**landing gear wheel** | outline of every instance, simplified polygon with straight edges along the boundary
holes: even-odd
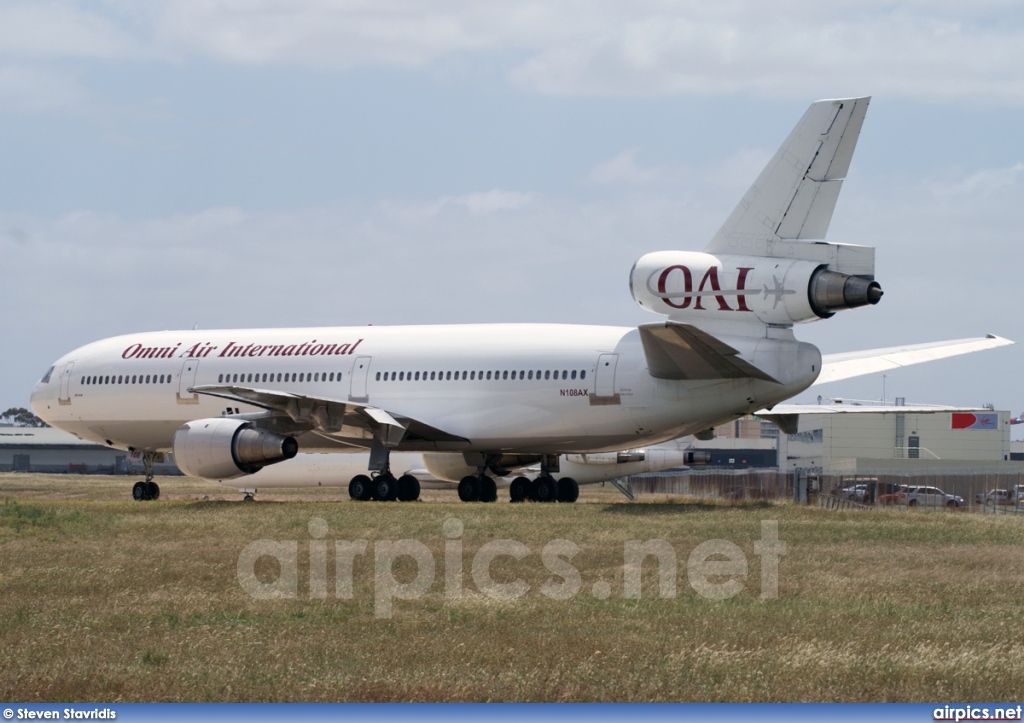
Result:
[[[414,501],[419,498],[420,490],[419,480],[415,476],[409,475],[403,475],[397,480],[398,490],[398,501]]]
[[[485,502],[495,502],[497,499],[497,487],[495,481],[491,478],[485,475],[480,477],[480,501]]]
[[[246,493],[243,499],[244,502],[252,502],[255,500],[254,496],[250,493]]]
[[[132,494],[134,500],[141,501],[156,500],[159,498],[160,492],[158,485],[153,481],[153,465],[158,456],[157,453],[150,451],[143,451],[142,455],[145,474],[145,480],[137,482],[133,487]]]
[[[577,482],[572,478],[565,477],[558,481],[558,502],[573,503],[578,499],[579,493],[579,487]]]
[[[395,501],[398,497],[398,484],[394,476],[389,473],[379,475],[374,481],[375,485],[376,498],[383,501]]]
[[[526,501],[530,493],[530,480],[525,477],[517,477],[512,482],[509,489],[510,498],[510,502],[515,503]]]
[[[458,488],[459,499],[464,502],[473,502],[479,500],[481,491],[480,486],[480,479],[475,476],[465,476],[460,482]]]
[[[543,475],[536,478],[533,482],[531,492],[531,499],[540,502],[553,502],[557,500],[558,496],[558,486],[556,482],[552,477]]]
[[[357,475],[351,479],[349,486],[349,494],[351,499],[359,501],[367,501],[371,498],[372,490],[372,481],[367,475]]]

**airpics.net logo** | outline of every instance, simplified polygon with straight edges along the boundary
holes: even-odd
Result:
[[[547,578],[535,586],[543,597],[566,601],[582,593],[603,601],[613,596],[613,584],[603,578],[585,586],[580,569],[573,562],[582,549],[566,538],[553,540],[536,549],[514,539],[497,539],[484,543],[469,557],[463,550],[464,523],[453,516],[442,523],[443,550],[435,552],[418,539],[368,541],[364,539],[328,541],[328,522],[320,517],[309,520],[308,563],[308,598],[315,601],[329,598],[329,553],[333,553],[333,597],[346,600],[355,598],[357,559],[365,563],[372,557],[372,590],[375,618],[390,618],[395,613],[395,601],[417,600],[428,594],[441,575],[445,601],[463,599],[466,567],[477,592],[496,601],[513,601],[528,595],[535,587],[520,576],[508,574],[517,565],[536,566],[526,559],[538,553]],[[300,541],[260,539],[247,544],[238,557],[237,578],[243,590],[254,599],[298,599],[300,584]],[[725,600],[740,594],[751,581],[751,562],[741,547],[730,540],[712,539],[700,543],[686,555],[685,581],[698,596],[712,600]],[[621,593],[623,599],[641,599],[645,560],[653,559],[659,598],[675,598],[679,593],[680,552],[666,540],[625,540],[622,550]],[[786,544],[779,540],[777,520],[761,521],[761,538],[754,541],[753,550],[760,563],[760,599],[778,598],[779,560],[786,552]],[[501,566],[500,581],[492,577],[492,569]]]

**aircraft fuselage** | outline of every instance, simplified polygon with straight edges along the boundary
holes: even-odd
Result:
[[[461,440],[428,441],[411,434],[396,447],[396,451],[518,452],[536,454],[606,451],[659,442],[696,431],[788,398],[810,385],[820,369],[814,354],[780,384],[751,378],[692,381],[653,378],[649,373],[638,329],[625,327],[532,324],[167,331],[114,337],[78,348],[57,361],[47,381],[36,385],[31,406],[41,418],[82,438],[120,448],[168,452],[177,429],[192,419],[259,413],[260,408],[191,392],[192,387],[231,385],[372,405],[397,417],[418,420]],[[359,448],[318,432],[297,436],[302,452],[327,452]]]

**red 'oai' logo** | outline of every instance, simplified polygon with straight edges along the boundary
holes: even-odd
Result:
[[[738,267],[737,289],[722,291],[718,276],[719,266],[709,267],[700,282],[697,290],[693,291],[693,274],[686,265],[673,265],[651,275],[647,285],[649,291],[670,306],[677,309],[688,309],[693,302],[693,310],[705,310],[702,301],[704,297],[715,297],[720,311],[753,311],[746,305],[746,279],[753,267]],[[669,276],[676,271],[683,273],[683,291],[667,292]],[[727,301],[726,296],[736,296],[738,305],[734,310]]]

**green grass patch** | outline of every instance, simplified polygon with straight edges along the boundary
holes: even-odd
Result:
[[[286,491],[243,504],[232,490],[189,480],[160,480],[163,498],[155,503],[130,501],[131,479],[0,475],[0,650],[0,696],[7,700],[342,701],[844,701],[1019,700],[1024,654],[1019,632],[1024,585],[1024,518],[963,513],[920,514],[910,511],[834,512],[782,503],[723,503],[659,496],[628,503],[614,490],[585,488],[578,505],[461,504],[452,492],[426,492],[422,503],[352,503],[342,490]],[[414,599],[394,599],[391,618],[377,618],[376,554],[401,539],[419,543],[435,563],[434,581]],[[277,599],[253,599],[238,582],[239,555],[257,540],[295,543],[295,595]],[[741,589],[725,600],[706,599],[691,586],[688,563],[699,546],[714,539],[731,542],[747,563],[744,574],[710,576],[714,582],[738,580]],[[652,556],[643,563],[639,599],[628,597],[624,552],[629,541],[661,541],[671,551],[674,594],[661,598],[659,561]],[[515,541],[526,554],[495,556],[489,567],[494,582],[526,584],[524,593],[509,600],[494,600],[478,583],[473,564],[497,540]],[[786,551],[778,566],[778,598],[762,598],[762,557],[756,553],[765,521],[774,523]],[[571,560],[579,588],[564,600],[543,591],[567,583],[542,556],[546,547],[561,539],[579,548]],[[353,558],[350,596],[339,595],[336,544],[365,539],[366,552]],[[326,543],[326,595],[317,594],[315,545]],[[418,568],[408,557],[395,560],[393,576],[402,584],[415,580]],[[458,561],[461,595],[450,595],[447,555]],[[443,525],[452,517],[462,522],[462,534],[450,538]]]

